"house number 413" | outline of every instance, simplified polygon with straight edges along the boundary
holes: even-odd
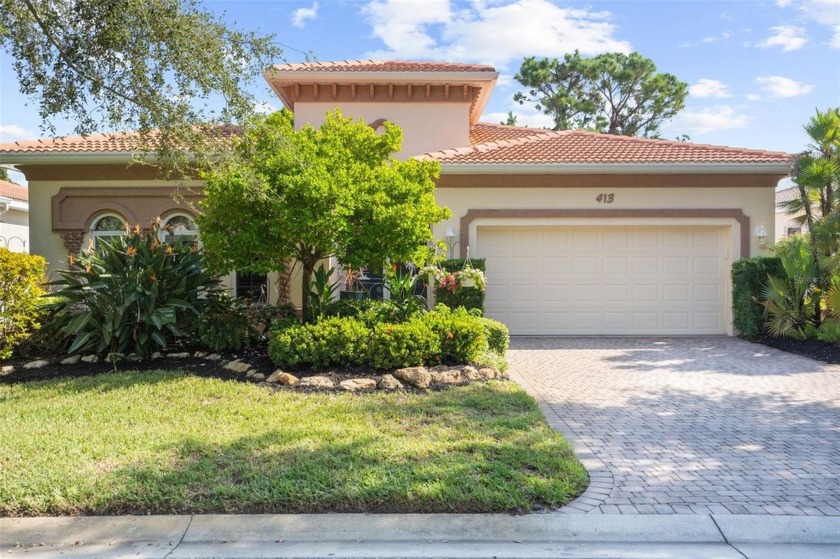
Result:
[[[596,198],[596,202],[605,204],[609,204],[613,203],[614,199],[614,193],[600,193]]]

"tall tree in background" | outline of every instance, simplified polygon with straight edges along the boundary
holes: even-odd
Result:
[[[37,102],[44,131],[55,136],[57,120],[65,118],[75,123],[74,134],[87,135],[98,132],[135,131],[140,151],[155,151],[162,162],[176,169],[185,170],[184,147],[198,163],[210,158],[219,143],[213,138],[225,130],[219,124],[243,122],[253,112],[254,100],[243,88],[260,76],[260,71],[281,56],[282,51],[272,43],[272,38],[234,29],[191,0],[0,0],[0,47],[11,55],[22,93]]]
[[[530,57],[525,59],[515,77],[529,91],[516,93],[513,99],[521,104],[534,103],[537,109],[554,118],[555,130],[580,128],[609,134],[653,138],[660,137],[662,124],[676,115],[684,107],[688,86],[669,73],[657,73],[654,62],[635,52],[629,55],[618,53],[605,53],[592,58],[584,58],[576,51],[572,54],[565,54],[562,60]]]

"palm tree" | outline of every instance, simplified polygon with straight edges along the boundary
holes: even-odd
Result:
[[[815,275],[812,296],[814,300],[814,323],[817,327],[821,322],[821,294],[831,285],[831,272],[838,266],[838,246],[840,242],[840,192],[840,108],[832,108],[822,112],[818,111],[804,127],[811,141],[806,151],[797,157],[792,177],[799,190],[799,198],[779,204],[790,214],[802,214],[797,220],[808,228],[810,249]]]

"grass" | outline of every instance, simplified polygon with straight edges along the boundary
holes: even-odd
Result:
[[[429,393],[313,394],[273,391],[255,385],[197,377],[178,372],[129,372],[0,386],[0,516],[145,513],[378,512],[492,512],[529,510],[535,504],[554,508],[568,502],[586,487],[586,472],[561,436],[548,428],[533,400],[513,383],[494,382]]]

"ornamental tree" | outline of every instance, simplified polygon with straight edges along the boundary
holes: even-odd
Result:
[[[432,238],[430,226],[450,216],[449,210],[438,206],[434,197],[435,179],[440,175],[437,161],[395,160],[390,156],[401,149],[402,131],[395,124],[385,123],[383,133],[377,133],[362,121],[345,118],[336,109],[318,129],[308,125],[295,131],[292,114],[287,110],[252,119],[244,128],[242,136],[234,141],[234,157],[221,168],[206,172],[205,196],[198,219],[208,265],[222,274],[235,269],[259,273],[285,269],[290,260],[301,266],[303,294],[307,292],[315,266],[324,258],[335,257],[344,265],[355,267],[383,264],[386,260],[418,263],[424,258],[426,242]],[[303,297],[304,316],[308,316],[308,297]]]
[[[592,58],[582,58],[577,50],[572,54],[565,54],[563,60],[529,57],[524,59],[516,78],[529,91],[516,93],[513,99],[521,104],[534,102],[536,108],[554,119],[554,131],[579,128],[617,135],[659,138],[661,125],[683,109],[687,92],[687,84],[668,73],[658,73],[653,61],[635,52],[628,55],[620,53],[605,53]]]

